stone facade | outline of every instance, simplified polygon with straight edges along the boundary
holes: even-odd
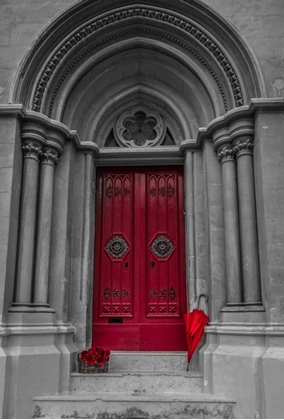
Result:
[[[242,418],[282,418],[284,410],[284,282],[284,193],[283,184],[284,150],[283,139],[284,127],[283,30],[284,8],[282,0],[198,0],[174,1],[150,0],[137,4],[129,0],[35,1],[1,1],[0,53],[2,62],[0,70],[0,350],[0,411],[3,418],[31,417],[33,398],[68,391],[70,387],[70,373],[75,369],[75,353],[91,343],[92,307],[96,168],[100,166],[145,165],[183,165],[185,174],[186,272],[188,311],[193,308],[201,295],[209,296],[201,302],[212,320],[206,331],[206,343],[200,352],[200,368],[203,373],[204,391],[236,400],[236,416]],[[140,108],[159,125],[160,138],[146,147],[129,142],[115,134],[115,125],[121,115],[134,116],[133,111]]]

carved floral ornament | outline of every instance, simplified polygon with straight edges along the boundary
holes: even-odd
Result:
[[[164,139],[166,128],[162,118],[157,112],[148,110],[146,107],[139,107],[122,113],[119,117],[114,128],[114,132],[115,138],[118,144],[123,147],[143,147],[160,145]]]
[[[218,149],[218,151],[217,155],[220,162],[223,163],[229,160],[235,160],[235,153],[233,147],[230,145],[225,145]]]
[[[189,21],[181,18],[171,13],[166,12],[153,8],[140,7],[136,8],[130,8],[111,13],[100,19],[95,19],[70,37],[56,52],[44,70],[38,83],[33,100],[33,111],[40,111],[43,95],[47,85],[53,73],[59,64],[72,49],[81,41],[85,42],[85,39],[93,33],[108,25],[118,21],[124,20],[130,18],[137,17],[157,20],[165,22],[170,25],[178,27],[192,36],[206,48],[214,58],[218,61],[224,72],[231,86],[235,100],[236,107],[243,105],[243,96],[239,82],[234,70],[221,48],[205,33],[199,28]],[[101,41],[101,45],[105,42]],[[80,61],[80,57],[76,61]]]
[[[48,164],[54,166],[58,163],[58,156],[57,152],[49,149],[45,149],[42,154],[41,157],[41,163],[44,164]]]
[[[233,147],[234,145],[234,152],[235,152],[237,157],[241,154],[252,154],[253,146],[253,142],[251,138],[247,138],[243,139],[240,139],[235,142],[234,141]]]
[[[219,148],[217,154],[218,158],[221,163],[223,163],[229,160],[235,160],[235,158],[240,156],[244,154],[252,154],[253,146],[253,140],[250,138],[246,138],[244,139],[240,139],[234,142],[233,144],[225,145]]]
[[[23,154],[23,158],[26,159],[32,159],[37,161],[38,163],[39,161],[43,164],[48,164],[52,166],[56,165],[58,161],[58,152],[52,149],[46,148],[42,148],[42,146],[36,143],[32,142],[27,142],[22,145]]]
[[[42,149],[41,145],[31,142],[27,142],[22,146],[23,154],[23,158],[26,159],[33,159],[37,161],[39,161],[39,159],[42,154]]]

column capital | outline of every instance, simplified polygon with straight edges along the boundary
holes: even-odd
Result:
[[[24,156],[22,157],[25,159],[33,159],[39,162],[39,159],[42,153],[42,149],[41,145],[35,142],[31,141],[28,141],[23,144],[22,148]]]
[[[41,162],[42,166],[44,164],[50,165],[54,167],[57,164],[58,160],[58,153],[56,150],[49,148],[44,148],[44,149],[41,155]]]
[[[233,142],[233,148],[236,154],[237,159],[240,155],[248,154],[252,155],[253,151],[253,139],[250,137],[243,137],[245,138],[241,138]]]
[[[231,161],[235,161],[235,155],[234,148],[230,145],[225,145],[218,148],[217,154],[219,161],[223,164],[224,162]]]

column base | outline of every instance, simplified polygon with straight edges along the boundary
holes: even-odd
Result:
[[[12,303],[12,307],[9,308],[9,312],[29,312],[33,313],[36,312],[55,313],[54,309],[49,307],[49,304],[39,303],[31,303],[19,302],[16,302]]]
[[[204,391],[216,395],[231,398],[236,401],[236,418],[283,418],[284,405],[282,379],[284,374],[284,324],[271,324],[265,323],[260,325],[243,323],[238,324],[233,323],[216,323],[206,327],[206,344],[200,351],[201,369],[204,375]]]
[[[3,379],[0,383],[0,387],[5,384],[4,380],[6,371],[6,395],[0,393],[0,409],[3,402],[3,418],[32,418],[33,406],[33,397],[57,393],[67,393],[70,388],[70,376],[76,365],[76,357],[79,351],[73,342],[75,327],[70,324],[57,323],[55,313],[29,312],[10,312],[8,321],[3,329],[5,333],[4,342],[2,337],[2,350],[0,341],[0,366]]]
[[[221,310],[221,322],[254,323],[265,323],[266,321],[265,310],[261,302],[253,303],[229,304]]]
[[[263,303],[261,302],[235,302],[231,303],[227,303],[226,306],[227,307],[244,306],[252,305],[255,306],[263,306]]]
[[[48,311],[50,312],[44,311],[26,311],[19,307],[20,308],[10,308],[13,309],[19,309],[17,310],[9,310],[9,316],[8,320],[9,324],[14,324],[12,325],[22,327],[29,326],[40,326],[57,327],[57,321],[56,316],[54,311]]]

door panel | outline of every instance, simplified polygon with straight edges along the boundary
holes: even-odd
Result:
[[[180,316],[180,311],[179,296],[176,291],[179,289],[179,276],[177,275],[179,263],[178,258],[178,250],[179,246],[178,235],[178,212],[177,189],[177,174],[170,172],[171,173],[153,174],[146,173],[146,222],[147,238],[146,289],[147,303],[146,316],[153,318],[169,318]]]
[[[103,180],[102,195],[103,193],[102,204],[103,208],[102,227],[102,237],[100,247],[100,255],[101,263],[103,268],[101,273],[100,282],[100,317],[109,317],[114,316],[133,317],[133,214],[133,174],[107,174]]]
[[[155,169],[150,168],[103,170],[98,171],[95,266],[93,333],[93,345],[99,345],[115,350],[186,350],[183,315],[186,311],[183,211],[183,176],[182,169],[178,167]]]

